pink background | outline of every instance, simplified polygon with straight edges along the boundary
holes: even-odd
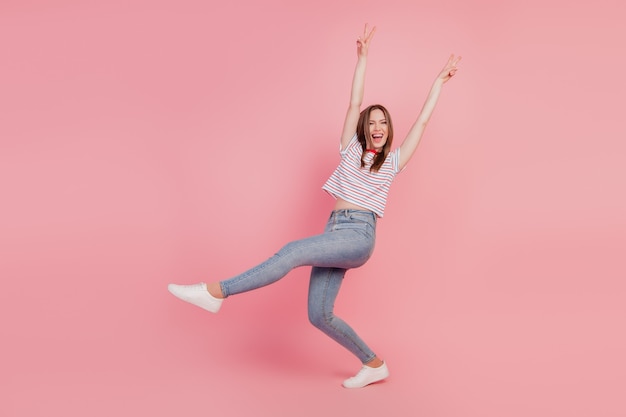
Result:
[[[0,322],[3,336],[0,360],[0,416],[206,415],[211,416],[626,416],[625,258],[626,234],[626,130],[624,126],[626,10],[621,0],[573,1],[315,1],[112,1],[104,2],[3,0],[0,6]],[[399,143],[416,116],[433,79],[451,52],[463,55],[460,72],[446,87],[417,154],[392,187],[385,218],[379,223],[377,249],[369,263],[349,274],[336,308],[389,364],[392,374],[385,383],[355,391],[344,390],[339,383],[358,370],[359,362],[306,321],[307,267],[296,271],[274,286],[229,299],[217,317],[176,300],[165,290],[168,282],[186,283],[226,278],[265,259],[287,241],[321,231],[333,202],[320,188],[338,161],[338,142],[355,62],[355,40],[366,20],[379,26],[370,54],[365,101],[385,103],[393,114]]]

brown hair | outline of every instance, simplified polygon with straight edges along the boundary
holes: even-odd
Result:
[[[391,149],[393,138],[393,130],[391,117],[387,109],[383,106],[379,104],[374,104],[364,109],[360,114],[357,126],[357,137],[363,149],[361,160],[361,167],[365,167],[364,158],[366,154],[366,136],[369,135],[369,119],[371,111],[377,109],[382,111],[387,122],[388,129],[387,127],[388,136],[382,152],[378,153],[374,156],[373,162],[370,168],[370,172],[377,172],[384,162]]]

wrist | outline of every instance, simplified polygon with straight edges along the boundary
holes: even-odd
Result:
[[[444,80],[438,77],[437,77],[433,83],[433,86],[438,85],[436,86],[440,86],[444,84]]]

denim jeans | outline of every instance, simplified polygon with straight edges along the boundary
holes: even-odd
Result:
[[[365,364],[377,356],[359,337],[349,325],[333,313],[335,300],[347,269],[359,267],[369,259],[374,249],[375,239],[376,215],[370,211],[358,210],[337,210],[332,212],[327,223],[324,233],[288,243],[273,256],[264,262],[241,274],[220,283],[224,297],[260,288],[278,281],[294,268],[302,266],[312,266],[308,298],[308,315],[311,323],[358,357]]]

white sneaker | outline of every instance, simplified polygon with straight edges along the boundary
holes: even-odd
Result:
[[[220,299],[213,296],[208,292],[207,287],[205,283],[197,283],[199,284],[187,285],[168,284],[168,289],[173,295],[184,301],[188,302],[213,313],[217,313],[221,306],[223,299]]]
[[[361,388],[373,383],[383,380],[389,376],[389,372],[387,366],[385,362],[379,367],[375,368],[364,365],[358,373],[353,377],[346,379],[343,383],[344,388]]]

